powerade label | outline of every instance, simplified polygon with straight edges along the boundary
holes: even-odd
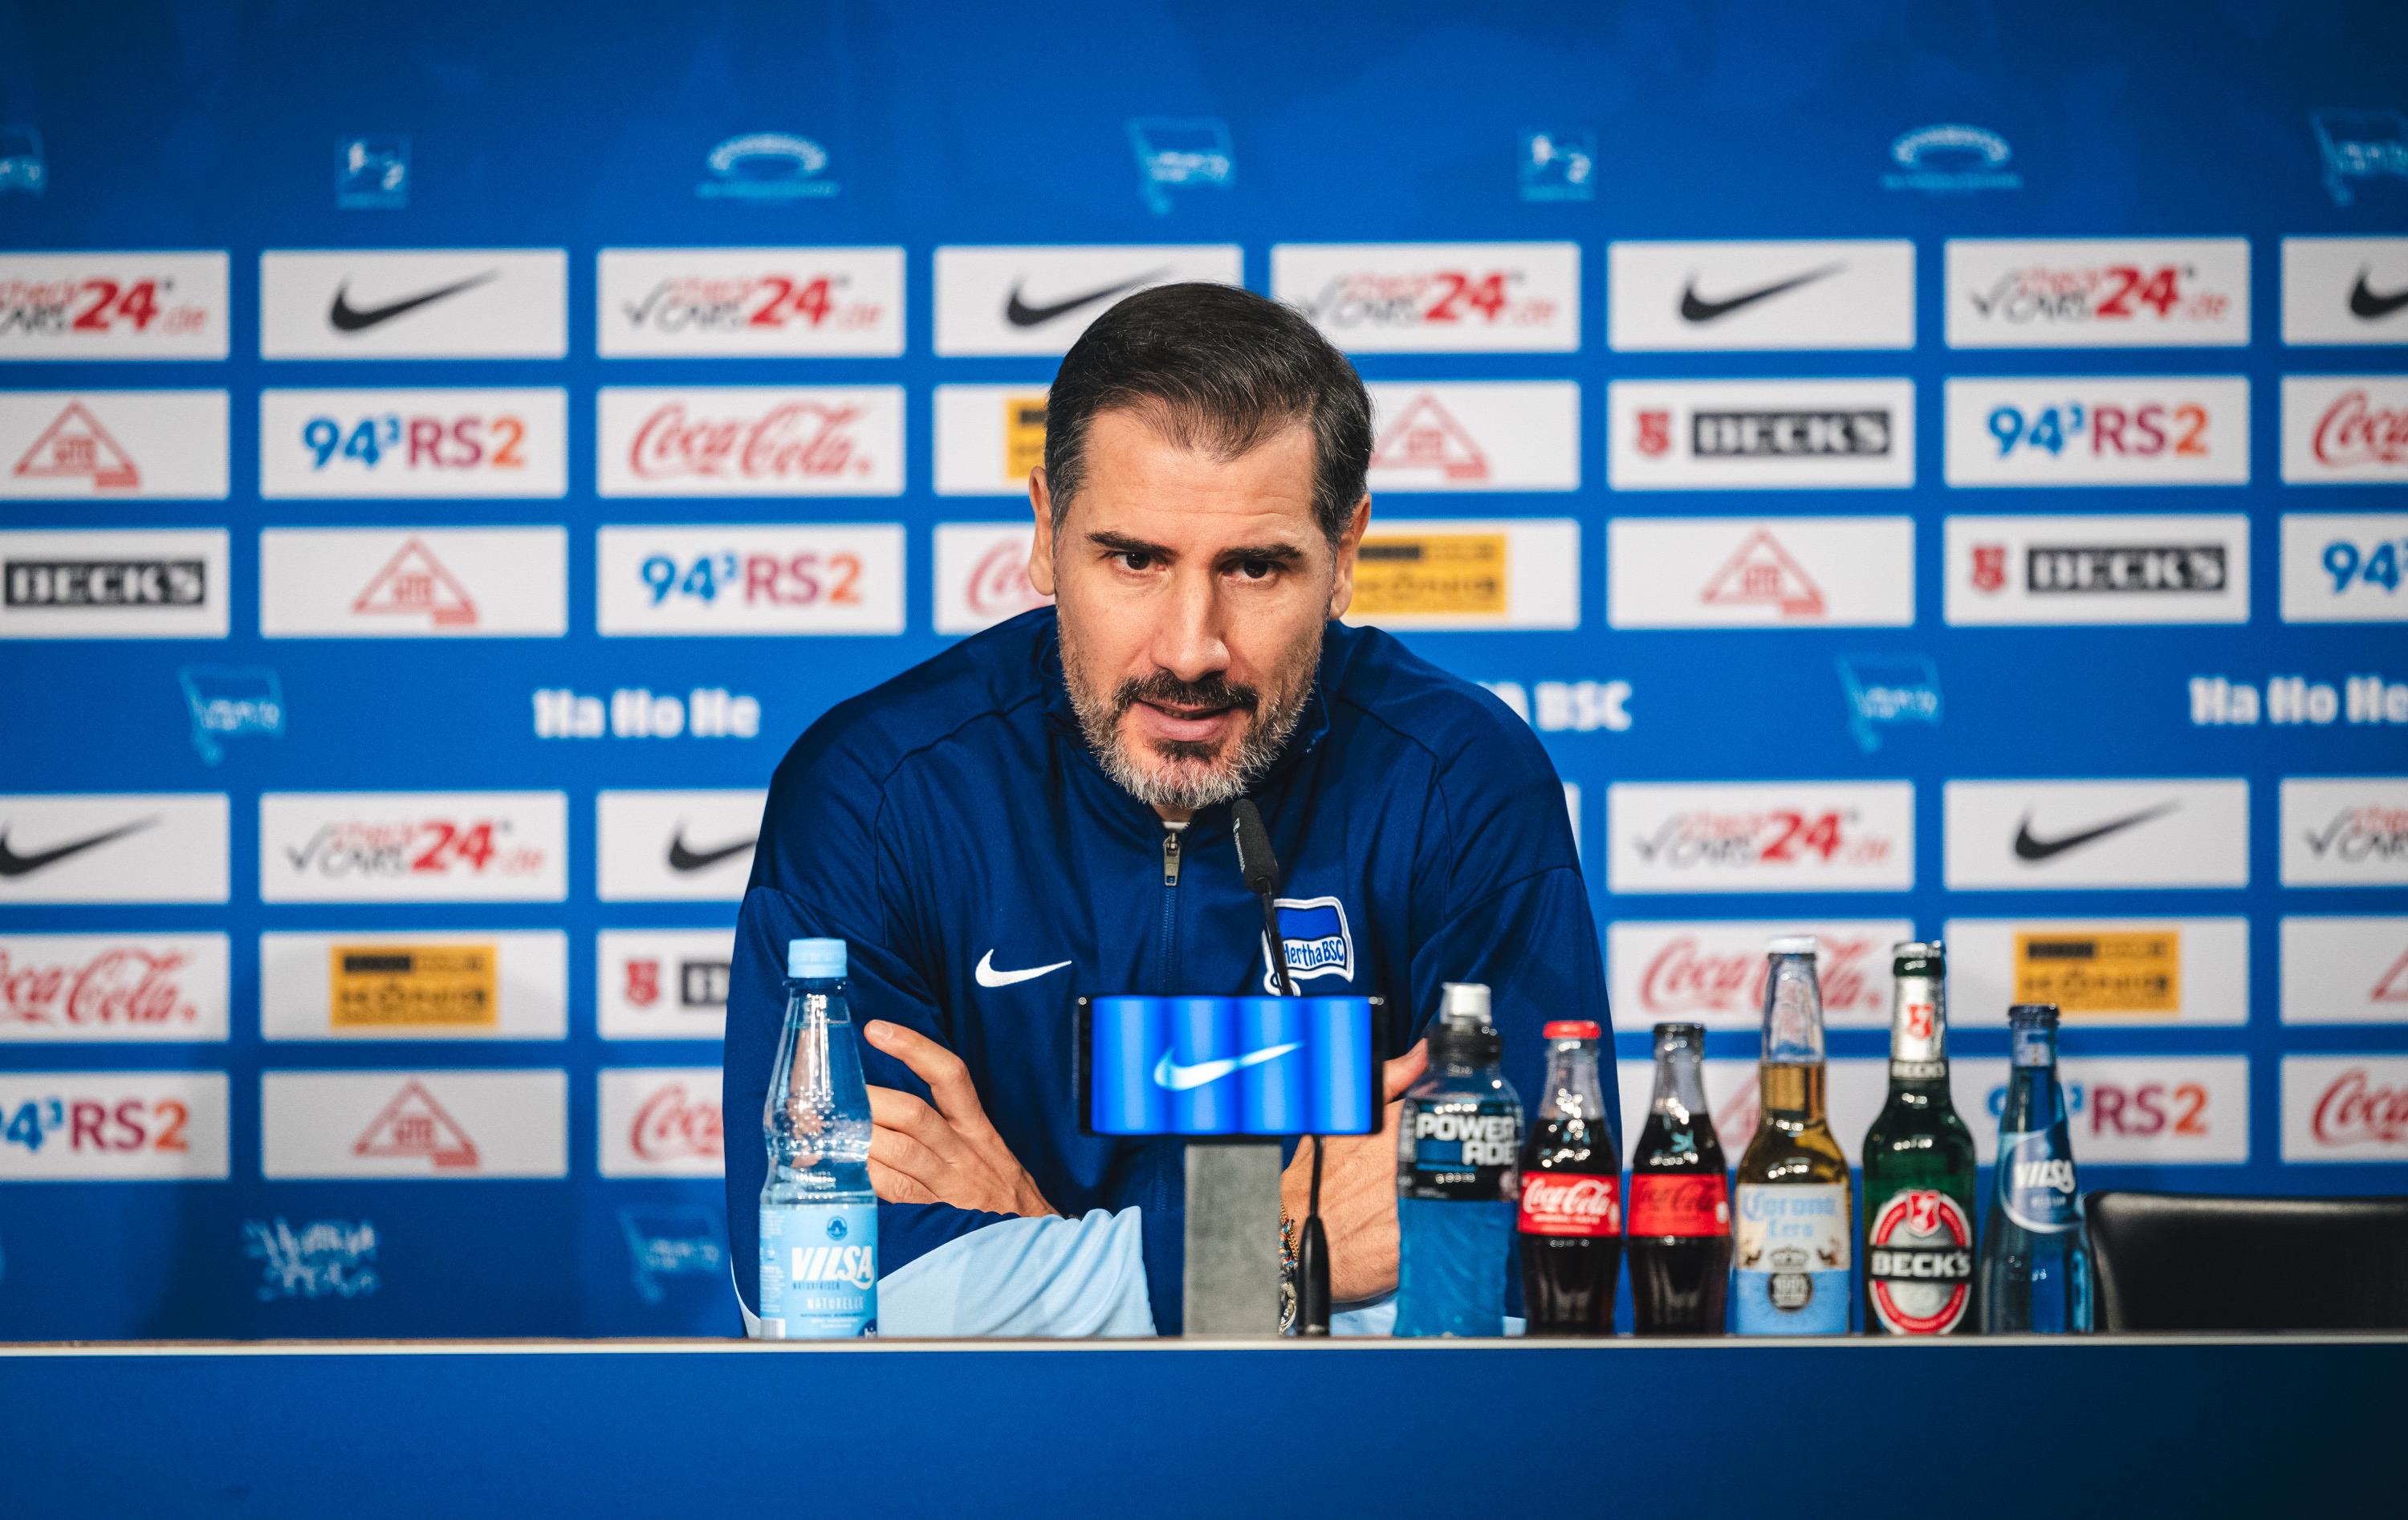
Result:
[[[1512,1201],[1517,1195],[1516,1172],[1521,1137],[1519,1106],[1500,1098],[1405,1101],[1400,1120],[1398,1192],[1400,1197],[1459,1201]]]
[[[2061,1120],[2044,1131],[2001,1133],[1996,1176],[2003,1210],[2013,1222],[2029,1231],[2046,1234],[2061,1233],[2078,1226],[2082,1216],[2074,1163],[2065,1123]]]
[[[874,1202],[766,1205],[760,1208],[760,1334],[763,1339],[850,1339],[876,1333],[877,1210]]]
[[[1613,1237],[1622,1233],[1618,1175],[1525,1172],[1522,1176],[1517,1228],[1522,1233],[1555,1236]]]
[[[1738,1334],[1776,1335],[1844,1334],[1848,1328],[1852,1279],[1850,1240],[1853,1225],[1848,1187],[1845,1183],[1777,1185],[1742,1183],[1737,1188],[1736,1260],[1731,1299],[1731,1330]]]
[[[1927,1189],[1905,1189],[1870,1206],[1866,1266],[1870,1308],[1881,1326],[1895,1334],[1945,1334],[1956,1329],[1970,1302],[1974,1262],[1972,1227],[1965,1211],[1948,1195]]]
[[[1630,1183],[1627,1230],[1632,1237],[1719,1237],[1730,1234],[1730,1213],[1727,1178],[1721,1173],[1652,1175],[1634,1171]]]

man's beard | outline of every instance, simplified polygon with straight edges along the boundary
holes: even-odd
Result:
[[[1227,681],[1219,671],[1191,683],[1159,667],[1148,678],[1125,680],[1107,696],[1088,690],[1082,681],[1077,645],[1067,625],[1061,631],[1067,686],[1086,742],[1111,780],[1141,802],[1159,808],[1195,810],[1234,801],[1251,791],[1280,755],[1300,721],[1318,665],[1324,626],[1317,620],[1285,652],[1273,670],[1273,690]],[[1238,735],[1216,741],[1159,739],[1131,740],[1124,736],[1121,721],[1140,700],[1185,709],[1242,709],[1251,720]],[[1159,764],[1150,769],[1129,752],[1132,743],[1144,743]]]

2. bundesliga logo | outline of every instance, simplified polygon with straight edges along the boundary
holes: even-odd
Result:
[[[1332,975],[1351,982],[1354,975],[1354,955],[1350,926],[1341,901],[1331,896],[1308,899],[1277,899],[1274,904],[1290,979],[1297,982]],[[1276,995],[1281,991],[1268,941],[1263,944],[1264,963],[1263,987],[1266,994]]]

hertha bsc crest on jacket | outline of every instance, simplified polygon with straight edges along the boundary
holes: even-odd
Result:
[[[1355,966],[1354,943],[1343,905],[1334,896],[1308,899],[1275,899],[1275,907],[1290,978],[1297,982],[1320,976],[1335,976],[1352,982]],[[1264,946],[1264,991],[1274,996],[1281,992],[1267,940]]]

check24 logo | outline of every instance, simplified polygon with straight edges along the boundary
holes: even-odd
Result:
[[[336,879],[394,879],[413,876],[496,877],[533,874],[545,866],[542,850],[517,848],[507,839],[512,827],[508,820],[427,820],[394,823],[352,822],[323,825],[300,847],[287,846],[284,853],[295,873]]]

